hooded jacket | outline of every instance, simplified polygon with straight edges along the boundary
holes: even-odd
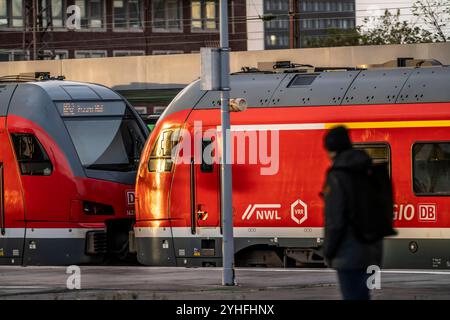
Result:
[[[375,265],[380,266],[382,257],[382,241],[369,244],[358,241],[353,233],[353,228],[350,224],[349,219],[350,211],[350,205],[353,201],[351,197],[354,196],[352,185],[352,177],[351,172],[361,172],[366,171],[372,162],[370,158],[365,151],[354,149],[349,149],[338,154],[335,158],[332,166],[327,173],[326,183],[323,191],[325,203],[325,239],[323,247],[323,252],[328,265],[336,269],[347,270],[365,269],[371,265]]]

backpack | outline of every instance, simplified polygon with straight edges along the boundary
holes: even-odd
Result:
[[[388,236],[392,236],[397,233],[393,228],[393,219],[394,215],[393,210],[393,193],[391,180],[387,168],[385,164],[372,164],[367,171],[359,172],[352,172],[346,171],[351,175],[352,181],[352,189],[349,197],[350,201],[349,220],[355,236],[359,241],[366,243],[374,243]]]

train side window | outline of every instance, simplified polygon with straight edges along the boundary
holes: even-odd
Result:
[[[415,143],[412,148],[413,172],[413,190],[416,195],[450,195],[450,142],[428,142],[424,143]]]
[[[12,138],[18,163],[21,171],[21,175],[47,176],[51,175],[53,168],[52,164],[45,150],[35,136],[31,134],[12,134]]]
[[[210,139],[203,139],[202,142],[202,154],[201,171],[204,172],[213,172],[214,168],[214,151],[211,145],[214,141]],[[208,147],[210,151],[211,152],[205,152]]]
[[[357,143],[353,145],[355,149],[360,149],[366,151],[369,156],[371,157],[374,164],[385,164],[390,176],[391,174],[391,160],[390,149],[389,144],[384,143],[362,144]]]

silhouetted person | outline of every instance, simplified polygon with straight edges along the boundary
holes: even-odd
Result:
[[[329,266],[336,269],[343,298],[348,299],[370,299],[369,289],[367,285],[367,280],[370,275],[366,272],[368,266],[373,265],[380,266],[382,255],[382,241],[377,241],[373,243],[363,243],[356,238],[350,219],[352,205],[355,201],[353,188],[355,174],[364,174],[372,164],[372,160],[365,151],[353,149],[347,129],[341,125],[330,130],[325,136],[324,145],[333,163],[327,174],[325,185],[322,193],[325,203],[325,239],[323,248],[326,261]],[[360,195],[365,190],[358,190]]]

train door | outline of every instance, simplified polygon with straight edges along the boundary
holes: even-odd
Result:
[[[191,228],[190,233],[195,237],[184,243],[181,239],[174,237],[176,253],[182,264],[186,263],[197,266],[220,266],[221,244],[219,239],[221,234],[220,227],[220,203],[219,186],[220,182],[219,177],[219,164],[214,160],[215,154],[214,142],[215,137],[207,138],[204,135],[204,130],[213,129],[204,126],[203,131],[195,132],[194,137],[195,145],[194,150],[197,150],[197,155],[191,159],[190,170],[190,184]]]
[[[8,137],[4,130],[0,129],[0,265],[5,264],[22,264],[24,241],[25,231],[23,217],[24,219],[24,212],[21,188],[18,178],[18,174]]]
[[[207,232],[215,232],[220,225],[220,208],[219,181],[220,173],[219,175],[220,165],[214,160],[215,154],[214,141],[214,137],[209,138],[205,137],[201,137],[201,149],[202,155],[200,162],[195,165],[195,206],[194,210],[195,214],[196,226],[199,230],[200,234]],[[200,138],[197,137],[198,141],[200,141]]]

